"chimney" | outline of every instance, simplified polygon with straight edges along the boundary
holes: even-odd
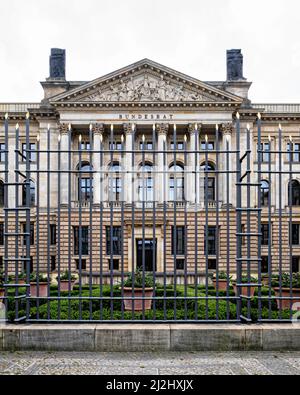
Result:
[[[241,50],[242,49],[233,49],[231,50],[227,50],[227,81],[237,81],[246,80],[243,75],[243,56]]]
[[[65,73],[66,65],[66,52],[64,49],[52,48],[50,58],[50,76],[46,80],[41,82],[44,92],[44,98],[41,102],[46,103],[50,98],[62,93],[66,92],[69,88],[69,84],[66,80],[66,71]]]
[[[50,62],[50,78],[49,76],[48,80],[66,81],[66,51],[63,49],[53,48],[51,49]]]

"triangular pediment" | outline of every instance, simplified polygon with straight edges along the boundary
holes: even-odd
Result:
[[[51,99],[51,103],[86,103],[144,103],[146,102],[153,103],[238,103],[242,102],[242,98],[239,97],[203,82],[144,58],[143,60],[90,82],[84,84],[77,88],[70,90]]]

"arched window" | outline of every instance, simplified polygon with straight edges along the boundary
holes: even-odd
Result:
[[[153,176],[152,172],[154,167],[150,164],[146,164],[142,166],[141,166],[140,170],[139,179],[139,189],[138,193],[140,202],[153,202]]]
[[[114,163],[110,165],[109,170],[108,184],[109,196],[109,201],[114,202],[120,202],[122,199],[122,179],[120,174],[121,168],[120,164],[118,162],[114,162]]]
[[[80,170],[81,174],[79,175],[78,173],[78,200],[83,202],[87,202],[92,200],[93,194],[93,175],[91,172],[93,171],[93,167],[88,163],[82,163],[81,167],[78,166],[78,170]]]
[[[31,179],[30,181],[30,207],[34,207],[35,205],[35,184]],[[25,206],[26,206],[26,181],[23,185],[22,190],[22,205]]]
[[[268,206],[269,204],[269,200],[270,186],[268,181],[264,180],[261,183],[261,206],[264,207]]]
[[[177,201],[181,202],[184,201],[184,167],[179,164],[175,164],[177,165],[172,165],[169,170],[170,171],[169,192],[169,200],[172,201]]]
[[[288,188],[289,204],[289,205],[296,206],[300,206],[300,183],[296,180],[292,180],[289,184]]]
[[[0,207],[3,207],[4,205],[4,184],[2,180],[0,180]]]
[[[200,186],[203,190],[204,196],[204,201],[209,200],[207,201],[214,202],[215,200],[215,177],[214,173],[215,169],[214,165],[211,163],[205,163],[201,165],[201,170],[202,176],[201,174],[202,181]],[[213,172],[211,173],[207,173],[207,174],[204,172]]]

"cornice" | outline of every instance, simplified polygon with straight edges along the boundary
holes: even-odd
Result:
[[[114,109],[112,110],[121,109],[128,110],[132,109],[136,110],[141,108],[150,110],[155,109],[159,110],[162,109],[167,109],[171,110],[178,109],[187,109],[192,108],[209,110],[210,109],[225,109],[236,110],[240,108],[240,103],[220,102],[154,102],[135,102],[137,103],[129,102],[124,103],[116,102],[111,103],[99,102],[56,102],[52,103],[53,107],[58,110],[73,109],[87,109],[85,108],[94,109]]]

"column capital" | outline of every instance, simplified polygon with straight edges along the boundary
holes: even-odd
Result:
[[[124,123],[123,126],[123,130],[126,136],[127,135],[132,135],[134,134],[134,130],[132,128],[132,124],[126,123]]]
[[[197,123],[193,124],[191,122],[188,126],[188,132],[191,134],[199,134],[202,125]]]
[[[102,135],[104,132],[104,124],[100,124],[96,123],[93,127],[93,133],[96,135]]]
[[[166,124],[162,123],[160,124],[156,124],[156,131],[157,131],[159,135],[167,135],[167,134],[169,130],[169,124]]]
[[[67,135],[69,133],[69,129],[68,124],[64,123],[60,123],[59,121],[58,125],[59,133],[60,131],[61,135]]]
[[[232,135],[234,128],[233,123],[231,122],[227,122],[229,123],[223,123],[221,126],[221,131],[226,135]]]

